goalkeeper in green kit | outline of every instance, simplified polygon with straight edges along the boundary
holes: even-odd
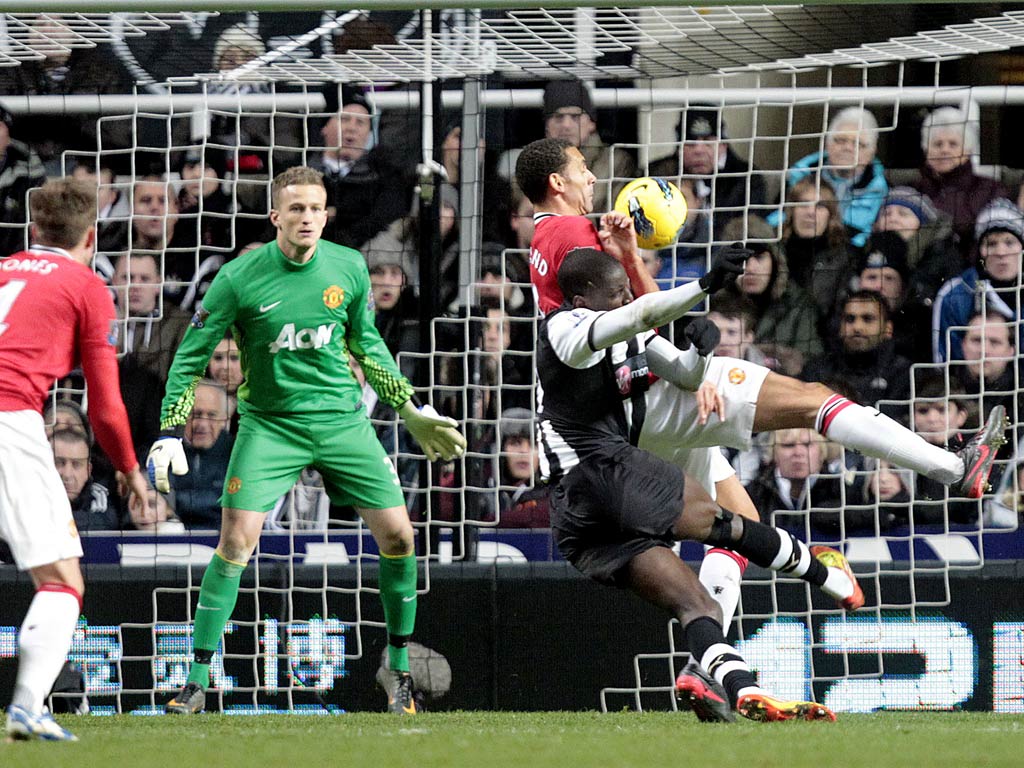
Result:
[[[188,714],[203,711],[211,661],[236,602],[240,577],[260,537],[265,515],[294,483],[304,467],[317,467],[333,503],[354,506],[369,528],[380,549],[380,592],[385,616],[392,679],[388,707],[395,714],[416,713],[406,647],[415,623],[417,571],[412,530],[396,470],[377,440],[347,359],[353,354],[381,400],[395,408],[429,460],[457,458],[466,446],[455,422],[414,401],[412,386],[402,375],[374,326],[368,269],[360,252],[319,239],[327,219],[326,194],[320,172],[295,166],[273,179],[271,221],[278,233],[275,240],[225,265],[213,280],[173,360],[162,406],[161,435],[149,452],[146,468],[157,491],[169,492],[168,470],[180,475],[189,471],[180,436],[193,405],[193,392],[216,345],[230,327],[240,348],[244,380],[238,391],[240,420],[221,499],[223,513],[219,544],[202,580],[193,633],[194,655],[187,682],[166,707],[169,713]]]

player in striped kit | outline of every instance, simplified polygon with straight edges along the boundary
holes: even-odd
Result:
[[[733,358],[713,358],[704,371],[703,381],[712,383],[723,400],[719,419],[709,419],[694,395],[662,380],[653,384],[647,396],[646,418],[637,436],[637,445],[689,471],[708,492],[726,508],[753,520],[759,516],[732,470],[703,449],[720,445],[748,449],[753,432],[791,428],[812,428],[836,442],[870,456],[886,460],[948,484],[959,484],[961,494],[976,498],[984,492],[997,447],[1003,443],[1005,412],[1000,406],[992,410],[983,429],[959,452],[950,452],[931,444],[873,408],[858,405],[818,383],[807,383],[771,372],[762,366]],[[564,302],[556,274],[567,254],[580,247],[603,249],[620,261],[637,296],[659,290],[642,265],[632,224],[627,215],[614,211],[602,215],[599,230],[584,215],[591,212],[594,180],[577,148],[557,139],[541,139],[525,147],[517,162],[516,175],[519,186],[535,207],[535,233],[531,243],[530,270],[540,309],[547,314]],[[720,604],[727,625],[736,607],[744,560],[723,549],[711,549],[702,564],[700,579]],[[693,682],[699,671],[689,666],[679,680],[685,685]],[[843,608],[860,607],[844,599]]]
[[[730,720],[733,709],[754,720],[835,719],[831,711],[813,702],[777,700],[758,687],[749,668],[724,637],[719,608],[690,568],[670,549],[675,540],[688,539],[731,549],[765,567],[807,580],[837,600],[861,605],[864,598],[852,572],[834,549],[812,552],[789,533],[722,510],[709,499],[683,502],[684,478],[681,469],[635,446],[646,415],[649,372],[681,387],[691,386],[708,362],[692,348],[682,353],[646,328],[674,321],[706,296],[698,283],[645,295],[634,303],[624,269],[611,255],[588,247],[570,252],[559,269],[558,281],[568,300],[540,323],[537,352],[538,418],[547,460],[541,471],[554,486],[551,496],[551,525],[559,550],[577,569],[600,583],[627,588],[678,618],[686,646],[715,682],[693,679],[685,692],[701,720]],[[708,274],[715,283],[728,272],[742,270],[742,260],[719,254]]]
[[[78,560],[83,553],[70,506],[45,433],[42,412],[47,392],[53,382],[80,363],[89,389],[89,418],[98,441],[121,475],[119,479],[141,502],[142,522],[147,522],[146,482],[139,470],[120,391],[115,349],[116,317],[110,292],[90,268],[95,245],[96,187],[68,179],[52,180],[30,194],[32,244],[29,249],[0,260],[0,536],[8,542],[19,568],[30,572],[36,592],[18,636],[19,666],[12,702],[7,711],[6,732],[10,739],[67,741],[77,739],[57,723],[42,705],[65,660],[82,605],[84,584]]]
[[[347,358],[353,354],[379,398],[396,409],[430,460],[460,456],[466,444],[454,421],[414,402],[412,386],[401,373],[375,327],[370,302],[370,282],[365,258],[357,251],[319,239],[327,219],[326,194],[320,172],[296,166],[273,179],[271,221],[277,229],[277,239],[225,265],[212,282],[172,363],[162,409],[161,436],[149,453],[148,468],[158,490],[168,490],[168,469],[182,475],[188,469],[180,437],[193,404],[193,392],[214,349],[231,327],[240,349],[244,380],[238,390],[240,421],[221,499],[223,511],[220,541],[202,580],[193,635],[194,657],[185,686],[167,705],[168,713],[189,714],[203,710],[211,660],[237,599],[240,577],[259,539],[265,516],[308,465],[322,473],[328,494],[336,504],[355,506],[380,547],[380,590],[385,614],[392,679],[388,707],[394,714],[415,714],[407,646],[415,622],[417,569],[413,547],[413,534],[397,473],[375,435]]]

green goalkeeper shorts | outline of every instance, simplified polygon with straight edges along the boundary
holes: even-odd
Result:
[[[271,511],[281,496],[292,488],[304,467],[312,466],[322,474],[328,496],[335,504],[380,509],[402,506],[404,501],[399,479],[393,464],[378,440],[365,411],[361,409],[354,413],[272,415],[247,412],[240,417],[238,432],[231,455],[221,499],[222,507],[261,512]]]

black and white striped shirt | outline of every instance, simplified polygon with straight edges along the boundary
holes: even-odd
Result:
[[[638,335],[605,349],[595,350],[591,332],[594,321],[604,313],[565,306],[547,316],[540,324],[537,354],[539,439],[542,447],[541,474],[548,482],[556,482],[593,451],[615,441],[637,444],[646,413],[646,394],[649,384],[646,342],[653,332]]]

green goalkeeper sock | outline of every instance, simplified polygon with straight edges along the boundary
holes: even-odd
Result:
[[[409,671],[409,664],[407,643],[415,625],[417,599],[416,595],[417,567],[414,552],[406,555],[396,556],[380,554],[380,590],[388,635],[388,653],[391,670]]]
[[[216,551],[202,579],[193,632],[194,659],[189,672],[188,681],[197,683],[205,688],[209,686],[209,667],[225,626],[232,613],[236,603],[241,575],[246,565],[226,560]]]

